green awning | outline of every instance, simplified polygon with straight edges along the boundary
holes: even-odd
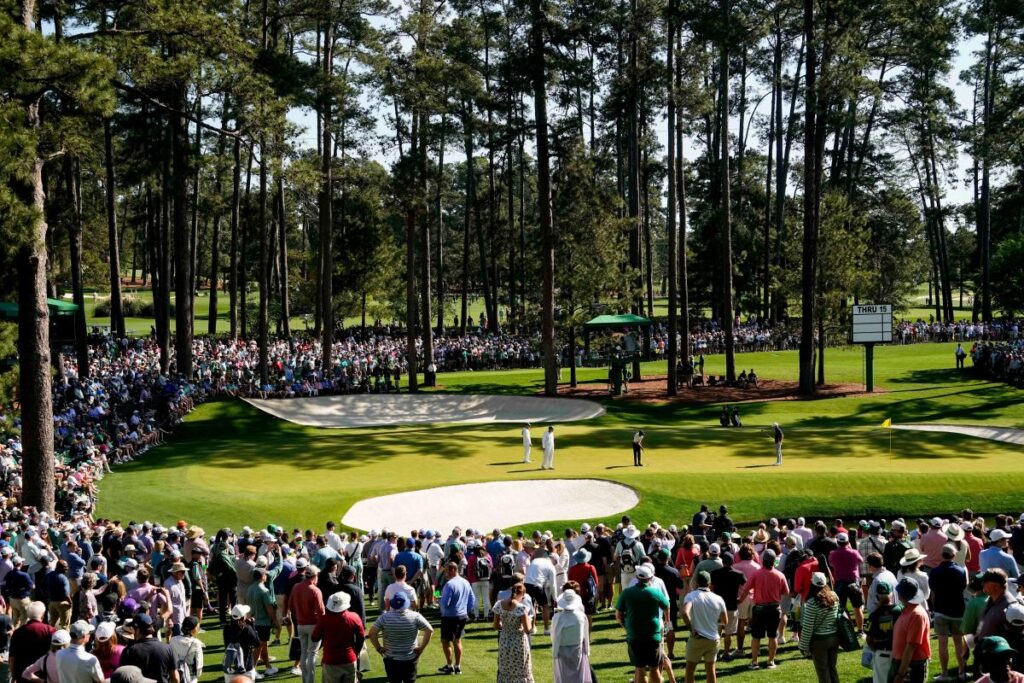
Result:
[[[74,315],[78,310],[78,306],[73,303],[63,301],[58,299],[48,298],[47,303],[51,315]],[[15,322],[17,321],[19,308],[17,302],[0,302],[0,320]]]
[[[584,324],[584,328],[589,329],[601,329],[625,327],[644,327],[652,325],[652,321],[648,318],[641,316],[627,313],[614,315],[609,314],[597,316]]]

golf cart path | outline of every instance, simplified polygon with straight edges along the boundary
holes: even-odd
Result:
[[[903,425],[893,424],[891,428],[899,430],[953,433],[1018,445],[1024,445],[1024,429],[1002,427],[938,424],[923,424]]]
[[[351,428],[449,423],[532,423],[567,422],[593,419],[605,414],[604,407],[592,401],[577,399],[520,396],[428,393],[424,394],[355,394],[287,399],[244,399],[247,403],[273,416],[304,426],[332,428]]]
[[[549,480],[509,481],[457,485],[411,491],[362,500],[353,505],[341,520],[344,525],[365,530],[383,526],[403,534],[412,529],[430,529],[447,533],[453,526],[469,524],[480,529],[504,528],[547,520],[568,520],[601,518],[627,511],[639,503],[639,495],[630,487],[610,481],[591,479],[553,479]]]

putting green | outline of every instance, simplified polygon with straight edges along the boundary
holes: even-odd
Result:
[[[510,425],[451,425],[333,430],[303,427],[270,417],[238,400],[213,401],[193,412],[167,445],[153,450],[139,461],[120,467],[102,482],[99,514],[120,519],[171,520],[184,517],[210,528],[275,523],[319,529],[326,519],[338,521],[353,504],[365,498],[445,485],[501,480],[524,481],[555,478],[601,478],[624,483],[640,493],[635,518],[667,524],[687,521],[697,503],[728,503],[739,521],[789,515],[913,515],[970,507],[989,512],[1016,509],[1024,470],[1021,447],[962,435],[881,430],[878,425],[888,416],[898,423],[957,423],[1024,427],[1024,410],[1017,390],[950,370],[953,345],[923,345],[877,349],[878,384],[888,391],[873,396],[743,404],[744,428],[727,430],[717,426],[718,405],[657,405],[608,402],[606,415],[591,421],[557,426],[556,472],[546,472],[522,463],[518,428]],[[538,371],[452,374],[440,378],[448,391],[482,393],[533,393],[541,377]],[[763,377],[789,379],[795,371],[796,354],[786,353],[744,354],[739,361]],[[861,371],[860,350],[829,351],[830,373],[836,382],[858,381]],[[785,466],[775,469],[773,443],[765,428],[776,420],[786,429]],[[630,441],[633,429],[647,430],[646,468],[632,468]],[[601,381],[602,370],[583,370],[582,381]],[[536,521],[552,525],[564,520],[551,520],[538,509]],[[710,357],[707,371],[717,373],[721,358]]]

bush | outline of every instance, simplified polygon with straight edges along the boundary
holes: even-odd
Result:
[[[126,296],[122,298],[122,305],[123,315],[127,318],[155,318],[154,302],[142,300],[136,297]],[[95,309],[94,317],[109,317],[111,312],[111,300],[107,299],[98,304]],[[175,307],[173,301],[170,305],[170,316],[175,315]]]

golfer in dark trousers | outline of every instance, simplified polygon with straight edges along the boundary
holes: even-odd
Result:
[[[639,430],[634,434],[633,441],[633,452],[634,466],[642,466],[642,454],[644,449],[643,440],[645,435],[643,431]]]

